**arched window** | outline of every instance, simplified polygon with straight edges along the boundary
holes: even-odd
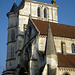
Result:
[[[70,74],[66,72],[67,73],[62,74],[65,75],[70,75]]]
[[[37,12],[37,16],[40,17],[40,7],[38,7]]]
[[[47,18],[47,10],[48,9],[44,8],[44,18]]]
[[[62,54],[65,54],[66,52],[66,46],[64,42],[61,42],[61,48]]]
[[[75,44],[73,42],[71,46],[72,48],[72,53],[75,53]]]
[[[69,75],[67,73],[64,75]]]

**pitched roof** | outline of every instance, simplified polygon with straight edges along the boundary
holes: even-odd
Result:
[[[50,24],[52,31],[53,36],[56,36],[70,38],[75,38],[75,33],[74,35],[75,31],[75,26],[72,26],[58,23],[54,23],[50,22]],[[40,32],[41,35],[47,35],[48,27],[49,22],[48,21],[44,21],[32,19],[32,20]]]
[[[71,54],[64,55],[62,54],[58,54],[58,67],[68,67],[75,68],[75,55]]]
[[[17,5],[14,1],[14,3],[10,11],[10,12],[14,12],[17,8]]]

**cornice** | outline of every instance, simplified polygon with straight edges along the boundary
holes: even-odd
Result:
[[[10,58],[12,59],[7,59],[6,62],[9,61],[17,59],[15,58]]]
[[[14,28],[18,26],[16,25],[14,26],[8,27],[8,29]]]
[[[59,67],[57,68],[61,71],[75,71],[75,68],[73,67]]]
[[[17,41],[15,40],[13,41],[11,41],[6,44],[8,45],[9,43],[13,43]]]

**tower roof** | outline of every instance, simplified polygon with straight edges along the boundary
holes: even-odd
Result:
[[[10,11],[10,12],[14,12],[16,10],[17,6],[16,2],[14,2],[14,3]]]

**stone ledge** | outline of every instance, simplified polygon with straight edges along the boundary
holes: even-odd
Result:
[[[14,26],[8,27],[8,29],[14,28],[18,26],[16,25]]]
[[[10,58],[12,59],[8,59],[5,61],[15,60],[17,58]]]
[[[17,41],[15,40],[13,41],[11,41],[6,44],[8,45],[9,43],[13,43]]]
[[[2,74],[3,75],[11,74],[9,75],[14,74],[15,74],[15,69],[10,69],[5,71],[3,71]]]

